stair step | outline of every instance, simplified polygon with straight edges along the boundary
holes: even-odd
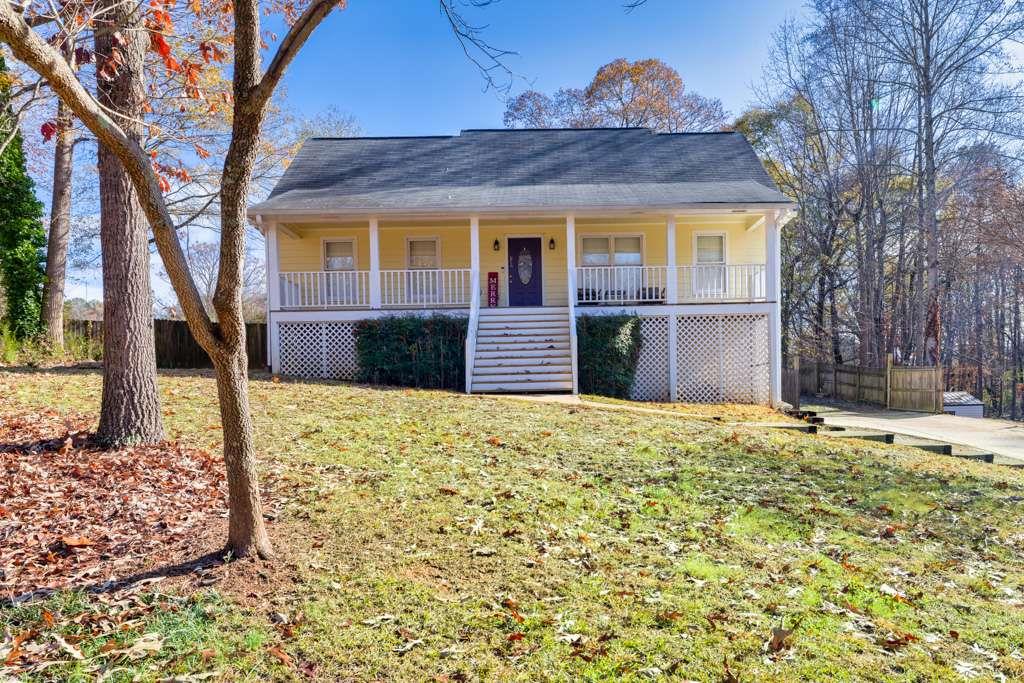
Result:
[[[556,314],[568,315],[568,306],[564,307],[521,307],[499,308],[481,308],[479,312],[480,319],[506,316],[513,317],[520,317],[533,315]]]
[[[557,364],[545,365],[534,364],[529,366],[515,365],[507,365],[474,367],[473,377],[488,375],[501,375],[522,377],[526,379],[540,375],[561,374],[571,373],[571,363],[562,362]]]
[[[532,393],[556,391],[572,391],[572,381],[544,381],[516,383],[498,382],[479,382],[473,381],[472,386],[473,393]]]
[[[484,337],[478,337],[478,347],[490,345],[513,348],[511,345],[516,344],[534,344],[569,343],[569,334],[552,334],[530,333],[532,334],[512,335],[491,335]]]
[[[560,355],[536,356],[524,356],[522,357],[513,355],[508,357],[486,358],[476,357],[474,364],[474,368],[494,367],[537,366],[549,367],[553,365],[571,365],[571,357],[567,354],[558,354]]]
[[[547,334],[556,335],[560,334],[567,335],[569,331],[566,326],[553,326],[549,324],[545,324],[541,327],[518,328],[511,326],[496,328],[482,328],[478,329],[478,338],[499,337],[529,335],[542,335]]]
[[[474,386],[479,381],[490,383],[515,383],[552,382],[567,381],[571,383],[572,379],[571,372],[558,372],[544,373],[540,372],[534,373],[511,373],[487,375],[483,375],[477,374],[474,370],[473,379]]]
[[[560,321],[540,320],[527,319],[529,320],[517,319],[515,320],[485,321],[480,321],[478,329],[481,333],[485,330],[515,330],[533,328],[556,329],[564,331],[568,326],[568,319]]]
[[[478,344],[475,356],[476,361],[487,359],[520,358],[555,357],[569,357],[569,344],[565,343],[558,344],[518,345],[511,347],[507,347],[503,345],[488,345],[495,348],[484,349]]]

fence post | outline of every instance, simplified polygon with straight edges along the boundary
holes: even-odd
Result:
[[[863,398],[862,393],[862,378],[863,368],[860,366],[858,366],[856,375],[857,379],[856,391],[855,396],[856,396],[855,401],[858,402],[862,402]]]
[[[832,398],[842,398],[838,388],[838,364],[833,361],[832,370],[833,377],[831,395]]]
[[[886,355],[885,389],[885,405],[886,409],[890,409],[891,405],[891,389],[893,365],[893,355],[891,352]]]

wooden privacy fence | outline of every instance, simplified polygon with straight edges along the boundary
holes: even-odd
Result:
[[[884,368],[868,368],[845,364],[834,365],[801,359],[799,366],[800,393],[825,396],[853,402],[868,403],[892,409],[942,413],[944,384],[941,367],[907,367],[893,366],[890,361]]]
[[[800,408],[801,384],[801,376],[799,367],[792,368],[784,367],[782,370],[782,400],[792,406],[795,410]]]
[[[208,356],[194,339],[185,321],[156,319],[154,323],[155,349],[157,366],[161,368],[211,368],[212,364]],[[267,327],[265,323],[246,323],[246,337],[249,369],[262,369],[267,367]],[[85,337],[102,343],[102,321],[70,320],[65,325],[66,333]]]

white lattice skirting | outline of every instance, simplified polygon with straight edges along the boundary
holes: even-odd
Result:
[[[770,399],[768,319],[765,314],[741,314],[737,315],[684,315],[647,317],[641,319],[642,342],[636,376],[631,394],[635,400],[658,401],[670,400],[699,403],[715,403],[724,402],[766,404]],[[675,326],[675,357],[673,360],[669,335]],[[676,396],[671,396],[671,375],[675,371]]]
[[[279,322],[280,370],[282,374],[302,377],[351,380],[355,378],[357,366],[355,322]]]

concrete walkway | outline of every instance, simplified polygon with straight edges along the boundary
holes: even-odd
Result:
[[[845,404],[819,412],[826,424],[854,428],[884,431],[963,446],[994,454],[1012,460],[1024,462],[1024,424],[1004,420],[968,418],[944,414],[931,414],[879,409]]]

